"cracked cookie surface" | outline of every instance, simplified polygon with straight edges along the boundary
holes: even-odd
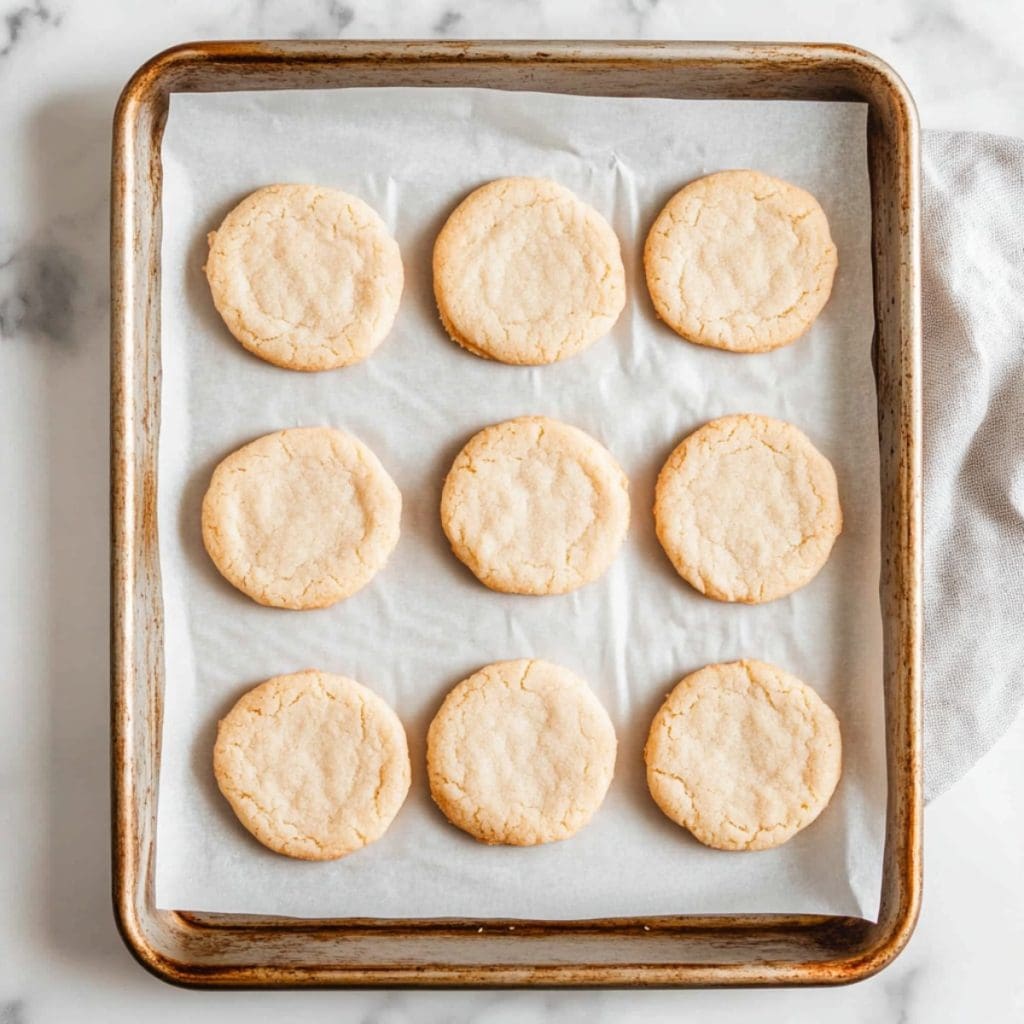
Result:
[[[309,185],[271,185],[250,194],[226,216],[220,227],[208,236],[209,252],[205,268],[215,306],[232,334],[247,350],[280,367],[308,371],[332,369],[360,362],[373,352],[389,332],[396,315],[403,286],[403,269],[398,246],[378,214],[362,200],[338,190]]]
[[[271,679],[244,694],[219,724],[212,763],[218,786],[245,828],[259,841],[276,852],[303,860],[332,860],[349,854],[382,837],[404,802],[410,785],[410,762],[404,728],[391,707],[369,689],[351,679],[311,669]]]
[[[512,364],[537,365],[563,360],[583,350],[611,329],[625,305],[625,276],[618,239],[606,219],[564,187],[545,178],[502,178],[476,189],[453,212],[438,235],[433,252],[434,291],[442,323],[453,340],[476,355]]]
[[[812,688],[779,668],[757,660],[746,660],[708,666],[684,678],[672,691],[653,720],[644,752],[649,790],[662,811],[706,845],[723,850],[762,850],[781,845],[816,819],[829,802],[841,774],[841,738],[837,717]]]
[[[670,455],[658,477],[654,509],[657,536],[678,573],[699,592],[723,602],[763,603],[786,595],[809,583],[825,564],[843,525],[835,473],[830,462],[799,429],[785,422],[753,414],[740,414],[713,420],[685,438]]]
[[[446,478],[441,499],[441,521],[454,553],[489,588],[508,593],[543,595],[567,593],[600,577],[611,564],[627,532],[630,512],[628,480],[611,453],[580,429],[545,417],[524,417],[489,426],[472,437],[456,458]]]
[[[307,609],[327,607],[362,589],[383,566],[398,541],[401,509],[401,493],[371,450],[355,437],[328,427],[286,429],[254,440],[225,458],[216,468],[202,504],[202,536],[208,553],[223,577],[259,604],[290,609]]]
[[[490,664],[451,689],[430,726],[427,739],[427,765],[432,798],[450,822],[485,843],[526,846],[566,839],[584,827],[602,803],[613,775],[617,740],[608,715],[585,681],[561,666],[541,660],[521,659]]]
[[[829,298],[837,265],[837,253],[823,209],[814,197],[798,187],[756,171],[736,170],[716,173],[691,182],[669,200],[652,225],[645,244],[644,265],[649,290],[657,315],[683,338],[699,344],[744,353],[768,351],[792,342],[807,331]]]

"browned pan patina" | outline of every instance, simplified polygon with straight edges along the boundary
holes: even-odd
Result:
[[[849,983],[880,970],[903,949],[916,922],[921,892],[922,769],[921,764],[921,512],[919,168],[918,128],[912,100],[894,72],[871,54],[843,45],[652,42],[328,42],[198,42],[166,51],[143,66],[125,87],[115,115],[112,175],[112,789],[113,897],[117,922],[128,946],[143,965],[167,981],[199,986],[683,986]],[[155,498],[161,369],[160,342],[161,139],[171,92],[400,86],[493,88],[639,97],[861,101],[869,107],[867,141],[872,199],[876,366],[882,502],[882,607],[889,800],[879,920],[803,915],[676,916],[565,922],[482,920],[302,920],[157,910],[154,901],[154,847],[164,679],[163,622]]]

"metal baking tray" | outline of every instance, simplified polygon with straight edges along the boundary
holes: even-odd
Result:
[[[846,45],[658,42],[303,42],[195,42],[153,57],[126,85],[116,111],[113,138],[111,264],[112,364],[112,843],[114,913],[127,946],[144,966],[165,980],[191,986],[694,986],[844,983],[870,976],[902,950],[915,926],[921,894],[922,806],[921,715],[921,513],[919,165],[918,125],[912,99],[896,74],[876,57]],[[871,185],[875,328],[873,355],[877,384],[882,530],[881,602],[883,622],[888,805],[879,921],[817,915],[666,916],[575,921],[427,919],[298,920],[156,909],[153,879],[164,673],[164,643],[156,503],[161,367],[160,319],[161,139],[171,93],[398,85],[496,88],[629,97],[859,101],[868,104],[867,150]]]

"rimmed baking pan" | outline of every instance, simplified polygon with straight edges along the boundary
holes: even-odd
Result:
[[[175,48],[149,61],[126,86],[115,116],[112,184],[112,699],[113,884],[116,918],[127,945],[145,966],[168,981],[199,986],[666,986],[842,983],[862,978],[884,967],[904,946],[917,919],[921,882],[921,603],[919,181],[918,130],[912,101],[897,76],[877,58],[848,46],[814,44],[515,42],[339,42],[201,42]],[[591,95],[710,99],[857,101],[868,104],[867,155],[870,175],[882,533],[881,609],[883,622],[888,804],[879,921],[814,915],[665,916],[578,921],[291,919],[157,910],[153,883],[164,669],[164,643],[156,505],[160,370],[161,139],[171,93],[277,89],[315,89],[386,85],[497,88]]]

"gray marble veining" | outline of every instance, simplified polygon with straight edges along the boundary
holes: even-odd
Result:
[[[12,53],[18,44],[29,31],[38,26],[47,26],[54,29],[58,28],[62,21],[62,14],[55,11],[40,0],[36,0],[31,4],[18,7],[4,14],[3,19],[4,32],[3,41],[0,45],[0,58],[6,57]]]

